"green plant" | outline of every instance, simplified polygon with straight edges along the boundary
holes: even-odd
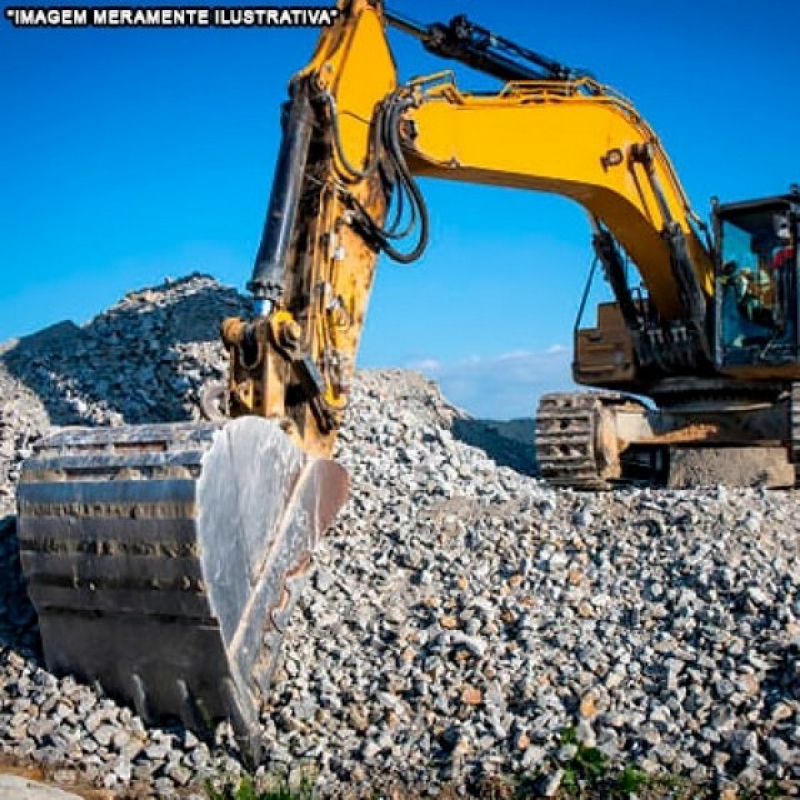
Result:
[[[598,787],[605,778],[608,770],[607,757],[598,748],[589,746],[577,740],[577,732],[573,726],[564,730],[561,737],[561,745],[573,745],[576,749],[571,758],[562,765],[564,772],[562,780],[562,787],[569,793],[574,793],[579,791],[583,788],[593,789]]]
[[[785,796],[785,790],[781,787],[779,783],[776,779],[772,779],[766,790],[766,798],[779,798]]]
[[[633,793],[636,793],[652,784],[653,780],[649,775],[640,769],[632,765],[628,765],[614,778],[612,791],[617,795],[621,795],[626,796]]]
[[[313,782],[310,777],[304,774],[296,787],[292,787],[287,776],[276,779],[268,789],[257,789],[250,777],[244,777],[237,785],[227,784],[221,789],[215,789],[210,783],[206,783],[206,791],[210,800],[313,800],[314,796]]]

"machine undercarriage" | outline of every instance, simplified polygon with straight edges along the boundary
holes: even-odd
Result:
[[[731,450],[751,461],[749,469],[720,470],[717,482],[763,485],[772,488],[788,488],[796,485],[796,466],[800,449],[800,384],[767,392],[764,386],[753,386],[751,394],[742,394],[743,386],[723,381],[691,381],[666,383],[658,395],[661,407],[649,406],[635,398],[620,393],[579,391],[547,394],[540,399],[536,417],[536,452],[540,475],[552,485],[584,490],[608,489],[633,484],[659,486],[681,486],[673,465],[688,456],[702,464],[705,455],[710,470],[719,451]]]

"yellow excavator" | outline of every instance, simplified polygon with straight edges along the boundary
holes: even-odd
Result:
[[[428,240],[428,213],[417,179],[422,176],[543,191],[570,197],[588,211],[594,253],[615,298],[598,306],[594,327],[575,326],[574,380],[599,390],[542,397],[537,414],[536,452],[542,474],[551,484],[600,489],[625,480],[659,481],[668,467],[665,454],[674,447],[784,447],[789,465],[800,462],[800,379],[797,302],[798,189],[766,199],[713,206],[711,227],[694,214],[659,139],[627,99],[593,79],[457,16],[448,24],[422,25],[385,9],[379,0],[341,0],[334,24],[324,29],[310,63],[291,79],[271,199],[251,281],[253,316],[223,320],[220,330],[231,360],[227,386],[203,399],[208,422],[56,431],[25,464],[18,492],[18,526],[23,566],[39,617],[47,664],[55,671],[72,673],[132,705],[148,723],[174,719],[200,731],[229,718],[245,752],[259,759],[258,715],[271,679],[281,638],[319,538],[347,496],[347,475],[330,457],[349,401],[351,378],[379,254],[404,263],[420,257]],[[496,93],[463,91],[449,71],[399,84],[385,29],[391,24],[420,39],[427,50],[493,76],[503,83]]]

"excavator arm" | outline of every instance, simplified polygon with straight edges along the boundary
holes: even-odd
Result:
[[[397,142],[397,118],[403,108],[395,94],[396,72],[378,8],[363,0],[343,4],[336,23],[323,33],[310,64],[291,80],[290,99],[284,110],[283,137],[262,238],[249,287],[254,297],[255,316],[252,320],[232,319],[223,322],[223,337],[231,357],[229,407],[232,415],[252,414],[279,419],[287,433],[310,454],[330,455],[345,408],[379,248],[378,242],[393,186],[403,192],[402,160]],[[356,221],[369,218],[373,227],[365,232]]]
[[[405,179],[393,167],[398,152],[393,121],[403,107],[394,104],[395,70],[379,10],[363,0],[342,5],[338,21],[324,32],[310,65],[293,78],[283,117],[283,138],[265,226],[250,287],[255,298],[251,317],[223,321],[221,333],[231,355],[230,379],[221,396],[206,398],[202,405],[212,419],[202,422],[57,431],[39,443],[36,454],[25,462],[18,487],[18,530],[23,568],[39,619],[45,658],[51,670],[101,684],[108,694],[133,706],[148,724],[179,722],[203,733],[225,718],[231,721],[244,754],[258,762],[261,752],[259,713],[277,663],[282,636],[309,570],[313,550],[347,496],[345,469],[328,458],[344,411],[380,241],[394,234],[382,225],[392,188]],[[369,232],[356,225],[355,218],[372,220]]]

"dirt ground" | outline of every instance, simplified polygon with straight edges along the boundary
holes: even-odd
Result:
[[[785,448],[730,447],[713,449],[689,450],[672,449],[670,455],[670,471],[669,486],[673,488],[687,488],[724,484],[728,486],[764,486],[775,488],[793,486],[795,481],[794,467],[788,461]]]

